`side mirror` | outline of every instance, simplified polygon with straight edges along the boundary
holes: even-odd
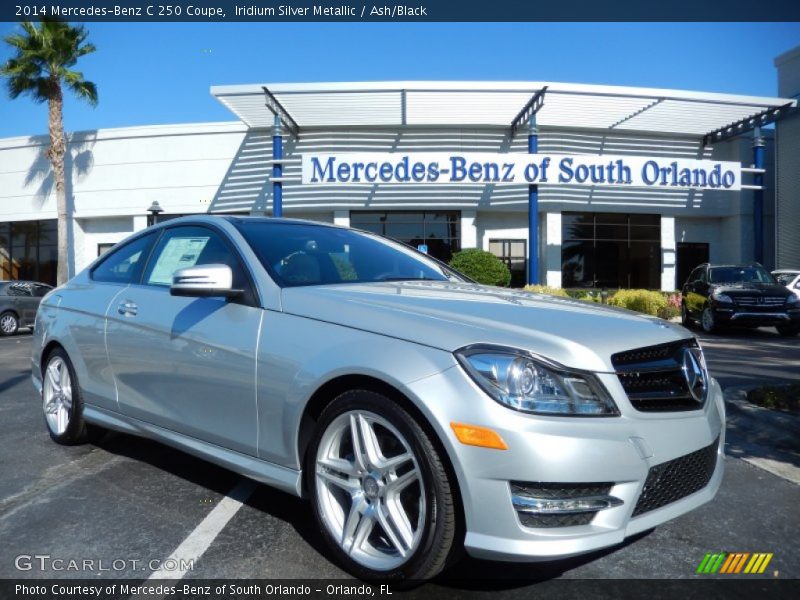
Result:
[[[243,290],[232,288],[233,273],[230,267],[222,264],[211,264],[207,265],[188,267],[175,271],[169,293],[174,296],[199,297],[235,297],[242,294]]]

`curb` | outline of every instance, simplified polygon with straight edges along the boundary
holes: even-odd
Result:
[[[726,454],[743,460],[755,466],[796,484],[800,485],[800,418],[796,415],[755,405],[746,400],[747,391],[759,387],[752,385],[728,388],[723,391],[727,413],[726,438]]]

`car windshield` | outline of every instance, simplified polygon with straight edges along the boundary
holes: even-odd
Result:
[[[762,267],[758,266],[748,266],[744,267],[713,267],[709,269],[709,283],[746,283],[750,282],[771,283],[775,283],[775,280],[771,274]]]
[[[775,273],[774,275],[777,281],[782,285],[787,286],[797,277],[798,273]]]
[[[303,223],[251,221],[240,221],[235,224],[270,274],[280,285],[290,287],[294,286],[412,280],[463,281],[458,276],[437,263],[412,249],[375,235],[348,229]]]

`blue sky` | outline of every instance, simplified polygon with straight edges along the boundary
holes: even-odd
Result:
[[[229,120],[234,117],[208,93],[210,85],[271,82],[416,79],[540,80],[661,87],[770,96],[778,93],[773,57],[800,44],[800,23],[762,24],[640,24],[438,23],[276,24],[269,23],[151,24],[91,23],[87,26],[98,51],[78,63],[85,76],[99,85],[100,103],[95,110],[72,98],[66,101],[65,124],[68,131],[135,125]],[[11,102],[4,89],[0,95],[0,137],[46,133],[46,109],[24,97]],[[19,26],[0,22],[0,37],[13,31]],[[0,44],[0,62],[11,55],[6,44]]]

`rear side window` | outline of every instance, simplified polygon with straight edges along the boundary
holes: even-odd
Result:
[[[34,285],[34,296],[39,297],[43,297],[53,288],[46,285],[39,284]]]
[[[125,284],[138,283],[153,244],[157,236],[155,231],[130,242],[109,252],[104,260],[92,270],[91,277],[94,281],[109,283]]]

